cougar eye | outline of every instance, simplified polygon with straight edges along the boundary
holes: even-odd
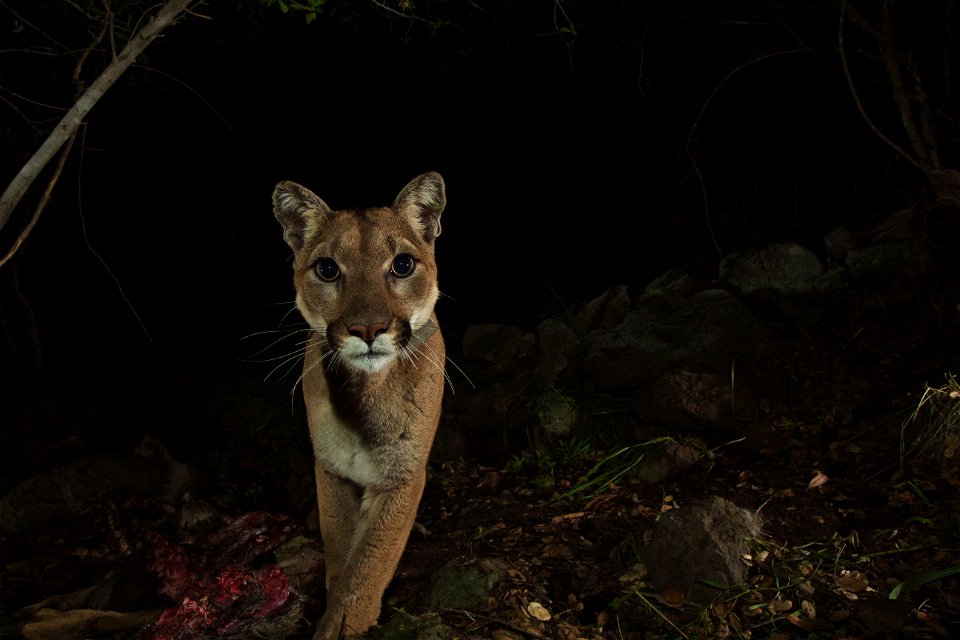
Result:
[[[416,263],[415,259],[410,254],[400,254],[394,258],[391,268],[391,273],[395,276],[402,278],[407,277],[413,273]]]
[[[334,260],[330,258],[320,258],[314,267],[315,272],[322,282],[332,282],[338,279],[340,275],[340,269]]]

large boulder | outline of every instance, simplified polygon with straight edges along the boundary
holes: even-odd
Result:
[[[763,248],[734,253],[724,258],[719,264],[719,274],[721,278],[745,294],[764,289],[769,289],[788,294],[799,294],[817,292],[836,288],[838,283],[831,272],[826,271],[815,254],[807,249],[795,243],[781,243]]]
[[[612,328],[593,331],[583,338],[584,354],[582,366],[588,380],[598,389],[611,390],[638,388],[648,384],[667,372],[687,367],[706,372],[728,372],[734,358],[765,353],[775,347],[776,342],[771,332],[743,304],[726,290],[708,289],[688,297],[675,293],[648,294],[641,297],[619,325]]]
[[[747,568],[741,557],[749,551],[746,541],[760,535],[760,524],[756,515],[721,497],[713,496],[664,513],[652,529],[650,542],[642,549],[640,555],[647,569],[650,583],[659,590],[676,589],[683,593],[687,599],[706,606],[720,593],[716,590],[703,582],[729,586],[745,583],[747,576]]]

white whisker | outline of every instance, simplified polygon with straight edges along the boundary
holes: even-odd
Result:
[[[416,356],[421,356],[443,374],[444,378],[450,389],[452,394],[456,394],[452,379],[437,357],[436,352],[429,346],[425,340],[418,337],[416,338],[420,344],[413,352]],[[464,376],[472,386],[473,384],[462,370],[450,361]],[[411,349],[408,345],[407,349]],[[426,351],[430,351],[429,355]]]
[[[264,377],[264,381],[270,380],[273,375],[279,370],[287,365],[290,365],[282,376],[280,376],[280,380],[286,378],[293,370],[295,365],[302,360],[306,352],[305,349],[298,349],[297,351],[291,352],[280,362]]]

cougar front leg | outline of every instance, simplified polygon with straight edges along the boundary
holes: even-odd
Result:
[[[362,634],[378,622],[383,594],[393,576],[413,525],[425,482],[425,471],[420,471],[406,484],[396,489],[385,491],[368,489],[361,500],[358,525],[355,536],[338,579],[333,580],[327,596],[326,611],[317,628],[314,640],[329,640],[338,636],[341,624],[345,620],[345,635],[350,636]]]
[[[361,507],[360,488],[352,482],[326,472],[320,465],[315,465],[319,518],[324,553],[325,573],[325,583],[327,592],[328,608],[331,596],[344,569],[359,522]]]

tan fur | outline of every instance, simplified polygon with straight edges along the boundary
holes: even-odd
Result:
[[[427,173],[410,182],[391,207],[349,211],[333,211],[318,197],[296,183],[280,182],[274,192],[274,212],[293,251],[297,306],[312,329],[304,360],[303,389],[314,452],[317,489],[326,568],[327,607],[313,638],[326,640],[337,637],[343,623],[346,636],[361,634],[377,622],[384,590],[392,578],[410,533],[425,483],[425,468],[440,414],[444,377],[444,344],[433,309],[438,294],[434,246],[445,201],[444,183],[437,173]],[[339,275],[326,282],[316,268],[322,261],[333,261]],[[406,267],[405,255],[413,259],[413,271],[404,277],[394,267]]]

